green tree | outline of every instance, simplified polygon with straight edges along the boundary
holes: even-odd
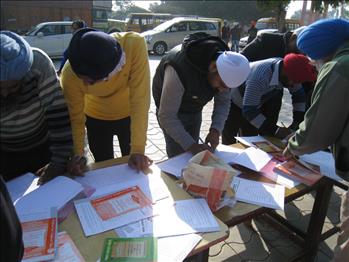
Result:
[[[191,15],[195,15],[205,17],[216,17],[228,20],[232,22],[238,21],[241,22],[246,23],[253,19],[257,19],[263,17],[270,16],[273,14],[268,10],[262,10],[257,7],[257,1],[223,1],[199,0],[197,1],[163,1],[159,4],[152,4],[149,9],[153,12],[169,13],[176,14]]]
[[[273,12],[278,28],[280,32],[284,31],[285,27],[285,20],[286,16],[287,8],[291,1],[292,0],[279,0],[277,1],[273,0],[269,1],[261,0],[257,0],[257,5],[263,10],[268,10]]]

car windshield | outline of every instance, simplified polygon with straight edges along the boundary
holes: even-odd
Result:
[[[173,21],[167,21],[163,23],[152,29],[152,30],[157,31],[163,31],[167,29],[169,27],[174,24]]]
[[[39,25],[34,26],[26,33],[25,34],[25,35],[29,35],[35,31],[35,30],[39,28],[41,24],[37,24]]]

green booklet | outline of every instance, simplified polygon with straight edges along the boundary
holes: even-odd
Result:
[[[141,238],[107,238],[105,241],[101,258],[101,262],[127,261],[142,261],[157,262],[157,238],[149,237],[143,237]]]

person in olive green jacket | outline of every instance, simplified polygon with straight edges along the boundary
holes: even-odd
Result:
[[[314,60],[319,70],[319,73],[312,97],[311,106],[305,115],[305,119],[300,125],[294,136],[290,138],[288,145],[284,152],[285,157],[312,153],[326,148],[330,145],[335,161],[336,174],[349,182],[349,74],[349,21],[340,19],[327,19],[315,22],[298,35],[297,45],[300,50]],[[334,261],[349,261],[349,194],[347,191],[343,196],[341,220],[342,224],[335,251]]]

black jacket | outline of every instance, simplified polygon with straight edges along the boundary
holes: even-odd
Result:
[[[171,65],[177,73],[185,90],[180,107],[179,112],[200,112],[205,105],[213,98],[216,92],[210,85],[207,78],[209,64],[217,58],[220,51],[229,50],[228,46],[218,37],[208,36],[192,40],[190,38],[186,38],[182,46],[177,46],[167,53],[162,59],[157,69],[153,79],[152,90],[154,100],[157,108],[159,108],[162,91],[165,69],[167,65]]]
[[[1,204],[0,209],[1,221],[0,219],[1,227],[1,232],[0,230],[1,238],[1,243],[0,261],[13,262],[19,261],[22,259],[24,248],[22,238],[22,232],[21,225],[19,221],[14,207],[11,199],[8,192],[4,180],[0,174],[0,202]]]
[[[265,33],[258,36],[242,50],[241,54],[245,56],[250,62],[276,57],[280,57],[283,58],[287,53],[287,44],[292,34],[291,32],[287,32],[282,34],[280,33]]]

